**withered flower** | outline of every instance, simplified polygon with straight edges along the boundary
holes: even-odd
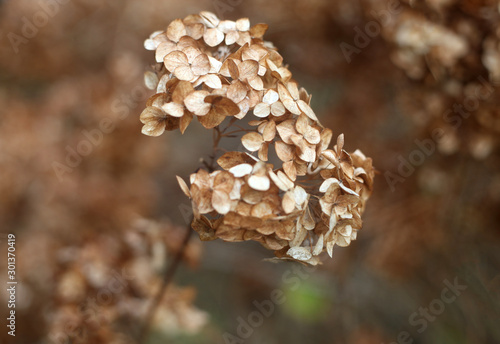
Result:
[[[243,151],[226,152],[217,161],[220,168],[212,167],[211,172],[201,169],[191,175],[189,184],[178,176],[178,181],[183,192],[191,199],[194,216],[192,228],[199,233],[201,240],[245,241],[253,240],[274,251],[277,259],[290,259],[314,265],[320,263],[318,256],[325,250],[331,256],[334,245],[346,246],[355,239],[362,224],[361,215],[372,189],[374,174],[371,159],[367,158],[358,150],[351,154],[344,151],[344,136],[339,134],[335,147],[329,148],[333,132],[322,126],[310,105],[311,98],[306,91],[298,86],[277,50],[262,38],[268,25],[260,24],[251,27],[248,19],[244,18],[236,21],[219,20],[213,13],[204,12],[171,22],[165,32],[154,32],[145,43],[145,48],[156,51],[157,72],[148,72],[145,79],[149,87],[158,91],[150,100],[140,119],[144,123],[143,134],[156,136],[177,126],[183,133],[195,116],[206,129],[214,129],[223,138],[227,129],[220,130],[219,126],[227,117],[231,117],[228,127],[240,120],[250,111],[259,119],[247,121],[252,129],[240,128]],[[276,167],[268,163],[268,151],[272,146],[283,165]]]

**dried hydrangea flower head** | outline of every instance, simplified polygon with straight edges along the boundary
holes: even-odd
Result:
[[[331,257],[334,245],[348,246],[362,226],[361,216],[372,189],[374,174],[371,160],[358,150],[350,154],[344,151],[344,134],[338,135],[335,146],[331,147],[332,131],[322,126],[310,106],[311,96],[292,79],[292,74],[283,63],[283,58],[272,44],[262,39],[268,25],[260,24],[252,26],[247,18],[234,21],[220,20],[212,13],[203,12],[172,21],[165,31],[154,32],[145,42],[146,49],[155,51],[156,61],[155,71],[145,73],[146,84],[157,93],[149,99],[140,119],[144,125],[142,131],[146,135],[157,136],[168,130],[179,129],[183,133],[195,117],[205,128],[216,130],[219,138],[225,135],[227,127],[223,130],[218,126],[229,116],[228,126],[245,119],[255,129],[249,130],[241,137],[242,151],[225,152],[217,161],[218,167],[209,170],[201,169],[190,176],[190,186],[178,176],[180,187],[192,201],[194,216],[192,226],[203,240],[221,239],[227,241],[255,240],[274,252],[277,258],[295,260],[315,265],[319,263],[318,255],[326,250]],[[268,164],[268,152],[272,147],[281,161],[279,167]]]

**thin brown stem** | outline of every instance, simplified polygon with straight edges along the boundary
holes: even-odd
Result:
[[[151,304],[146,315],[145,321],[139,339],[138,343],[142,344],[146,343],[148,338],[154,316],[163,298],[165,293],[175,274],[179,266],[191,236],[191,222],[186,227],[186,232],[182,242],[171,263],[164,273],[163,278],[162,284]]]

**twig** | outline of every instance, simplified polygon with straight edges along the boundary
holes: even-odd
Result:
[[[138,343],[143,344],[147,342],[148,337],[154,316],[161,302],[168,287],[174,276],[181,261],[186,248],[192,233],[191,226],[191,221],[186,227],[186,232],[181,245],[175,255],[170,265],[164,274],[162,284],[158,292],[153,300],[147,313],[142,331],[141,331]]]

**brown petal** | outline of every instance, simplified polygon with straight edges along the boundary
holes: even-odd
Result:
[[[177,50],[176,44],[170,41],[166,41],[161,43],[158,47],[155,52],[155,56],[156,62],[160,63],[164,62],[164,58],[170,53],[175,50]]]
[[[196,185],[192,185],[191,188],[191,193],[193,202],[195,203],[198,208],[198,209],[201,214],[205,214],[210,212],[214,210],[212,204],[211,198],[212,194],[209,190],[200,188]]]
[[[189,81],[193,79],[195,76],[190,66],[186,65],[187,66],[180,66],[175,69],[174,74],[179,80]]]
[[[278,88],[278,92],[280,96],[280,99],[285,107],[287,109],[291,112],[296,115],[300,115],[301,112],[298,107],[295,101],[290,94],[288,90],[285,86],[280,83],[279,82],[277,86]]]
[[[236,43],[239,38],[239,34],[238,32],[233,30],[234,31],[229,31],[226,35],[225,40],[225,44],[229,46],[235,43]]]
[[[277,101],[271,105],[271,111],[274,116],[279,117],[285,114],[286,110],[283,104],[279,101]]]
[[[263,193],[257,190],[252,189],[247,185],[243,187],[242,195],[242,199],[247,203],[253,205],[258,203],[262,200],[263,196]]]
[[[251,214],[253,216],[259,218],[263,218],[272,214],[272,207],[266,202],[260,202],[252,207]]]
[[[298,140],[297,151],[299,158],[306,162],[314,162],[316,159],[316,153],[315,146],[311,145],[304,140],[303,139],[299,141]]]
[[[203,83],[207,86],[213,89],[220,89],[222,88],[222,84],[219,76],[215,74],[208,74],[200,77],[193,86],[196,87]]]
[[[206,91],[195,91],[190,94],[184,99],[184,103],[187,109],[193,113],[198,116],[205,116],[211,109],[212,105],[204,101],[205,97],[209,95],[210,93]]]
[[[234,116],[239,113],[240,109],[237,104],[236,104],[230,99],[226,97],[217,95],[210,95],[205,98],[205,102],[212,104],[212,111],[214,111],[218,114],[224,116]]]
[[[315,114],[309,105],[302,100],[298,100],[297,103],[298,106],[302,112],[306,114],[309,118],[315,121],[319,121],[318,120]]]
[[[293,81],[291,81],[286,84],[288,90],[292,98],[297,101],[298,100],[300,99],[300,93],[298,89],[298,85],[297,82]]]
[[[278,101],[279,99],[279,95],[275,90],[271,89],[265,93],[265,94],[262,99],[263,102],[267,104],[272,104]]]
[[[258,241],[261,239],[262,239],[262,235],[259,233],[253,230],[246,230],[245,235],[244,233],[243,239],[247,241],[249,240],[253,240]]]
[[[338,153],[339,155],[342,150],[343,150],[344,142],[344,135],[343,133],[339,135],[337,139],[336,150]]]
[[[295,229],[293,223],[289,224],[291,225],[286,224],[280,225],[282,226],[277,226],[275,233],[278,238],[289,241],[292,240],[295,236]]]
[[[269,171],[269,176],[275,185],[282,191],[287,191],[290,189],[287,185],[287,184],[282,181],[273,171]]]
[[[214,47],[220,44],[224,39],[224,33],[215,28],[210,28],[205,31],[205,32],[203,36],[204,40],[208,46]]]
[[[315,128],[309,126],[304,134],[304,138],[311,144],[316,144],[320,143],[321,139],[321,137],[319,131]]]
[[[185,131],[191,122],[193,118],[193,114],[192,113],[188,111],[184,111],[184,115],[180,118],[179,128],[181,132],[181,134],[184,134]]]
[[[250,30],[250,22],[248,18],[241,18],[237,20],[236,21],[236,27],[238,31],[246,31]]]
[[[302,114],[297,118],[295,126],[297,131],[297,132],[303,135],[305,134],[307,130],[310,126],[308,117],[304,114]]]
[[[194,23],[196,24],[187,25],[186,28],[187,35],[188,35],[193,38],[193,39],[198,40],[203,37],[204,31],[204,25],[200,23]]]
[[[303,225],[305,229],[309,230],[313,230],[316,226],[316,222],[313,217],[309,206],[307,207],[306,208],[304,214],[301,220]]]
[[[274,238],[270,236],[266,236],[264,239],[268,248],[274,250],[279,250],[287,246],[287,241],[276,238]]]
[[[180,118],[173,117],[168,115],[165,121],[165,129],[166,131],[170,131],[178,129],[180,124]]]
[[[209,59],[211,67],[209,73],[213,73],[216,74],[220,72],[222,65],[222,63],[216,59],[210,56],[209,55]]]
[[[281,161],[286,162],[292,160],[294,156],[295,149],[292,145],[288,145],[281,141],[276,141],[275,144],[275,149],[278,157]]]
[[[228,194],[223,191],[219,190],[214,190],[212,196],[212,204],[215,210],[220,214],[226,214],[230,211],[231,205],[230,199]]]
[[[198,120],[205,128],[210,129],[214,128],[222,123],[226,117],[223,115],[218,113],[212,108],[209,112],[209,113],[204,116],[197,116]]]
[[[194,59],[192,63],[191,68],[194,74],[199,76],[207,74],[210,70],[211,66],[210,61],[207,55],[205,54],[200,54]]]
[[[188,59],[186,55],[181,51],[173,51],[169,53],[169,54],[165,56],[164,61],[165,66],[167,70],[173,73],[178,67],[183,66],[189,66]]]
[[[254,90],[261,91],[264,89],[264,85],[262,79],[258,76],[252,76],[247,79],[247,81],[250,87],[252,87]]]
[[[177,50],[181,50],[182,51],[190,47],[197,48],[198,46],[198,42],[192,38],[188,36],[182,36],[176,46]]]
[[[189,188],[185,181],[180,177],[178,176],[176,176],[178,183],[184,193],[187,197],[191,198],[191,196]]]
[[[192,220],[191,227],[199,234],[201,241],[206,241],[215,240],[216,238],[214,229],[211,226],[209,220],[205,218],[207,217],[201,216],[200,218],[196,218]]]
[[[269,116],[271,112],[271,106],[270,108],[269,104],[263,103],[259,103],[254,109],[253,111],[254,115],[261,118],[265,118]]]
[[[172,94],[172,100],[177,103],[179,104],[183,104],[184,100],[188,95],[194,91],[194,89],[190,82],[184,81],[179,81],[175,87],[175,88]]]
[[[248,89],[247,88],[244,83],[238,80],[232,82],[228,89],[227,93],[227,97],[234,101],[235,103],[239,103],[240,102],[246,97]]]
[[[249,32],[239,32],[239,36],[237,42],[238,45],[243,46],[246,44],[249,44],[251,41],[251,37]]]
[[[289,161],[284,163],[283,164],[283,169],[287,176],[293,181],[295,181],[297,176],[297,171],[296,169],[295,164],[293,161]]]
[[[202,11],[201,13],[200,11],[200,16],[203,21],[207,27],[211,28],[215,27],[219,24],[220,20],[218,18],[214,13],[207,11]]]
[[[327,128],[325,128],[321,133],[321,142],[318,149],[319,149],[319,152],[321,152],[325,150],[329,147],[332,137],[333,134],[331,130]]]
[[[312,255],[309,248],[303,247],[291,247],[287,252],[288,255],[293,258],[300,261],[306,261],[312,258]]]
[[[324,240],[324,234],[321,234],[318,239],[315,245],[312,253],[317,256],[318,255],[322,252],[323,248]]]
[[[271,120],[269,121],[268,121],[262,133],[264,140],[268,142],[273,140],[275,138],[276,134],[276,125],[275,121]]]
[[[257,151],[259,150],[262,145],[264,141],[262,136],[258,133],[254,132],[250,132],[250,133],[245,134],[241,139],[243,146],[248,150],[252,152]]]
[[[147,88],[151,90],[155,90],[157,87],[159,81],[158,76],[157,74],[151,71],[147,71],[144,75],[144,81]]]
[[[236,65],[236,60],[232,59],[227,59],[227,67],[229,72],[232,79],[239,79],[240,75],[239,69],[237,63]]]
[[[168,103],[166,103],[162,105],[162,110],[164,111],[168,114],[174,117],[182,117],[184,114],[184,106],[180,104],[172,102]]]
[[[145,124],[142,129],[142,133],[149,136],[158,136],[162,134],[165,130],[165,122],[168,115],[160,109],[155,107],[148,107],[141,113],[140,118],[141,122]]]
[[[246,60],[242,62],[241,62],[238,67],[239,72],[239,76],[241,79],[245,79],[253,76],[257,76],[257,73],[259,68],[259,64],[257,61],[253,60]]]
[[[181,19],[177,19],[173,21],[169,24],[169,25],[166,32],[168,38],[174,42],[178,42],[182,36],[188,35],[187,34],[186,29],[184,24]]]
[[[307,231],[302,225],[300,222],[297,222],[297,227],[296,234],[294,238],[289,244],[291,246],[297,246],[301,244],[304,240],[306,237],[308,232]]]
[[[216,236],[222,239],[223,240],[233,242],[243,241],[245,230],[242,229],[232,228],[228,226],[222,225],[216,230]]]
[[[278,178],[287,186],[287,189],[291,189],[296,185],[294,185],[293,181],[290,180],[289,177],[285,176],[287,175],[281,171],[278,171],[277,174]]]
[[[218,172],[214,179],[213,183],[213,187],[214,189],[222,191],[228,194],[232,191],[235,180],[235,179],[232,173],[225,171],[218,171]]]
[[[263,161],[268,161],[268,156],[269,142],[264,142],[260,149],[259,148],[258,155],[259,159]]]
[[[218,165],[222,168],[226,170],[228,170],[233,167],[242,164],[246,163],[249,164],[253,164],[254,161],[245,153],[241,152],[228,152],[224,154],[217,160]]]
[[[276,128],[282,140],[287,144],[293,144],[293,142],[291,138],[291,136],[297,134],[297,132],[295,128],[295,122],[292,118],[288,120],[284,121],[278,125],[277,126]]]
[[[242,61],[247,60],[251,60],[260,61],[268,54],[268,50],[264,47],[262,45],[256,44],[252,44],[254,45],[242,47]],[[260,68],[259,66],[259,70],[260,72]],[[266,69],[265,66],[264,69]]]
[[[286,214],[289,214],[294,211],[295,207],[295,202],[294,195],[292,191],[289,191],[284,194],[282,202],[282,207]]]
[[[277,225],[269,221],[268,222],[264,222],[263,226],[260,227],[256,229],[258,232],[264,235],[269,235],[274,233],[279,224]]]
[[[259,23],[250,28],[250,33],[252,37],[257,38],[262,38],[268,28],[268,26],[267,24]]]

